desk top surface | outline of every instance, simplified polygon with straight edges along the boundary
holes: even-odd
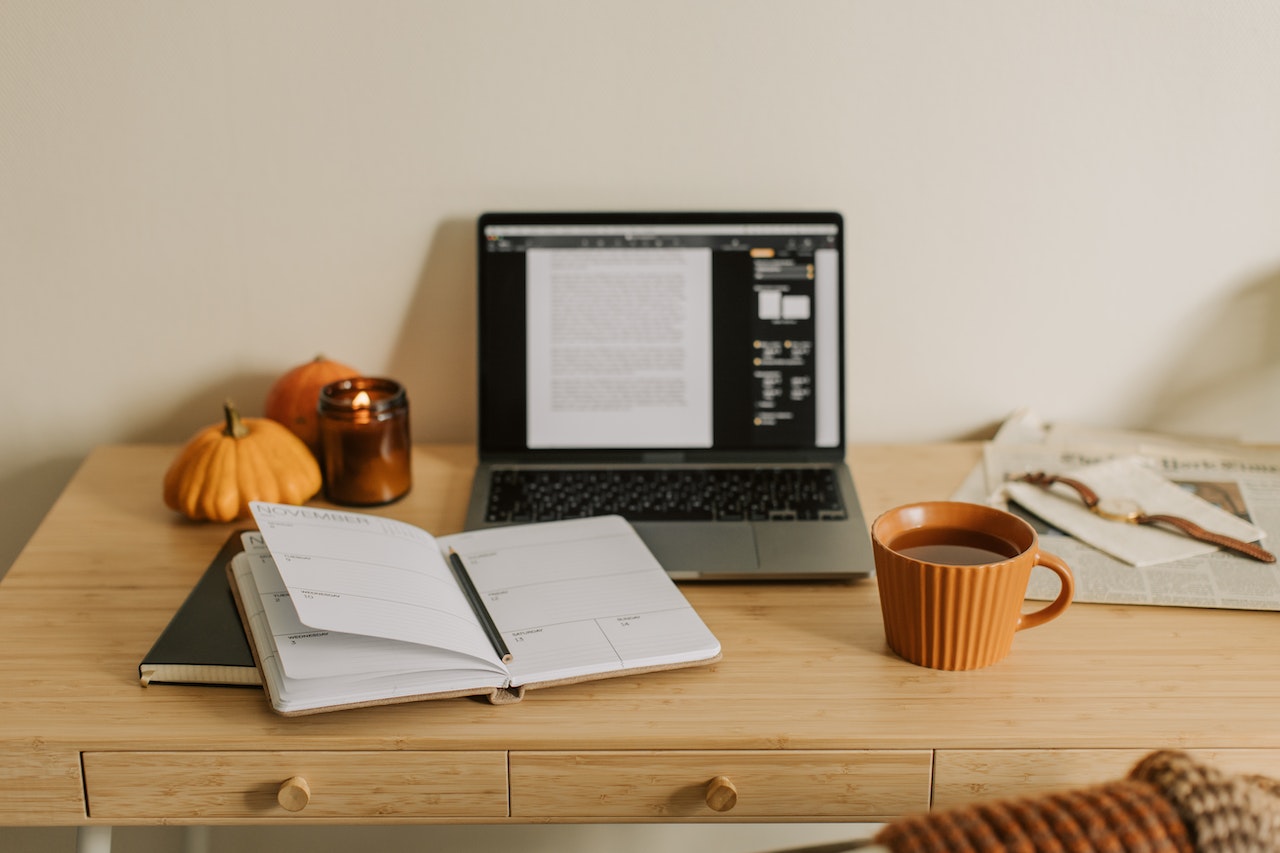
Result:
[[[234,525],[190,524],[163,507],[161,477],[177,448],[166,444],[100,447],[89,456],[0,586],[0,745],[50,744],[83,749],[700,749],[998,749],[1139,747],[1280,748],[1279,618],[1273,613],[1078,604],[1050,625],[1018,634],[1010,657],[989,669],[955,674],[919,668],[898,659],[885,644],[875,583],[683,583],[682,589],[723,645],[724,661],[711,666],[532,691],[520,704],[498,707],[467,699],[414,703],[287,719],[272,713],[259,689],[138,684],[137,665]],[[849,457],[868,519],[899,502],[949,497],[981,453],[977,444],[856,446]],[[442,534],[460,530],[475,457],[470,446],[432,445],[414,449],[414,490],[401,502],[378,511]]]

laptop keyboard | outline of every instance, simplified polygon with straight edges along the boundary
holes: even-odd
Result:
[[[617,513],[630,521],[840,520],[847,517],[834,472],[825,468],[737,468],[652,470],[646,469],[551,470],[497,469],[492,472],[487,522],[529,522]]]

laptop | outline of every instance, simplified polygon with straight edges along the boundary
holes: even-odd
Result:
[[[871,575],[873,563],[868,533],[844,454],[843,218],[830,212],[487,213],[478,218],[478,462],[466,522],[467,529],[615,512],[629,520],[666,570],[675,578],[705,580],[855,578]]]

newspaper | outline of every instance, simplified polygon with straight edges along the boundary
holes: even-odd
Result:
[[[1077,584],[1074,601],[1280,611],[1280,567],[1221,550],[1148,566],[1133,566],[1057,529],[1008,499],[1005,482],[1030,470],[1058,473],[1123,457],[1136,457],[1164,477],[1270,534],[1264,542],[1271,546],[1280,541],[1280,452],[1215,440],[1184,439],[1153,434],[1044,424],[1033,413],[1022,411],[1010,418],[984,449],[984,456],[953,498],[1002,507],[1023,516],[1036,527],[1043,548],[1063,558],[1072,569]],[[1053,573],[1039,567],[1033,574],[1027,597],[1053,600],[1060,584]]]

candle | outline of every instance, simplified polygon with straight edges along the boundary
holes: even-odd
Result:
[[[411,486],[411,444],[407,395],[400,384],[388,379],[362,377],[330,383],[321,390],[318,405],[318,417],[326,499],[334,503],[357,506],[369,506],[390,503],[404,496]]]

